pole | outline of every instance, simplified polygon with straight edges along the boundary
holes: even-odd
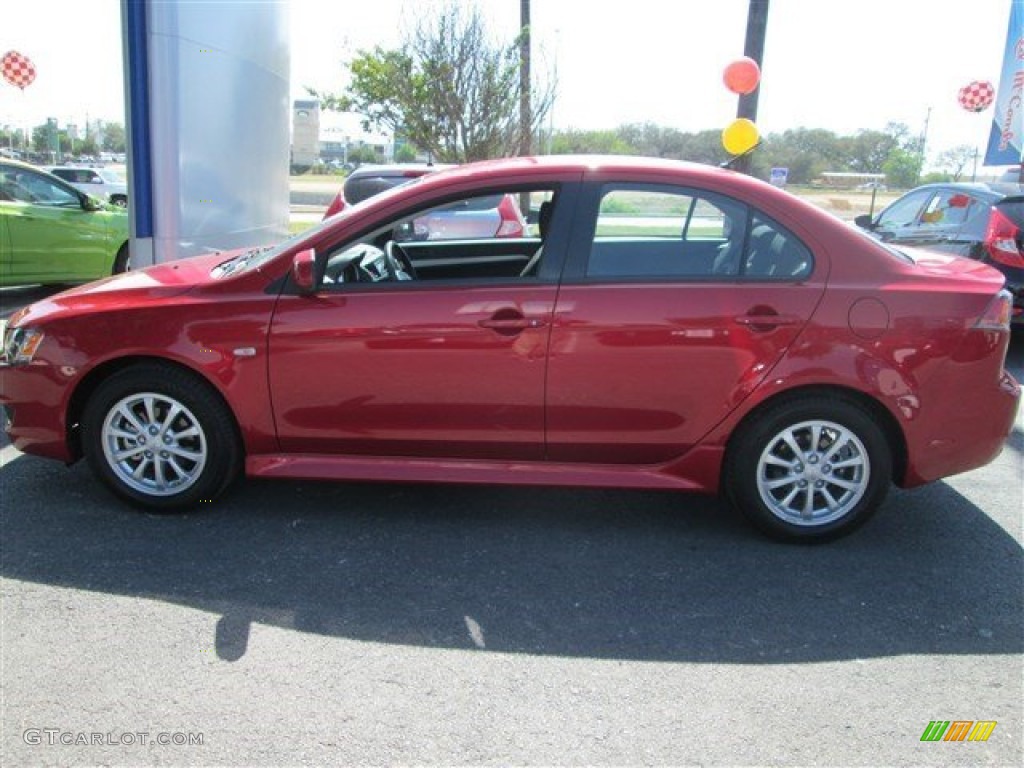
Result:
[[[927,139],[932,108],[928,107],[920,142],[920,159],[917,177],[915,183],[919,182],[925,161]]]
[[[763,55],[769,6],[769,0],[749,0],[748,13],[744,50],[744,54],[755,61],[763,71]],[[750,94],[740,95],[737,110],[737,118],[747,118],[756,123],[760,86]],[[735,170],[750,174],[751,157],[749,153],[737,159],[733,166]]]
[[[521,29],[519,42],[520,54],[520,133],[519,152],[521,156],[531,155],[531,83],[530,60],[531,47],[530,32],[530,0],[520,0]]]

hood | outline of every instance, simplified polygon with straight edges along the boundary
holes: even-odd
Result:
[[[213,268],[249,249],[239,249],[183,259],[113,276],[72,288],[29,305],[11,317],[10,324],[22,326],[46,320],[98,311],[125,308],[137,304],[150,304],[182,295],[199,286],[213,282],[210,273]]]

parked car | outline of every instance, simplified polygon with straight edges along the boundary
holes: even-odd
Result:
[[[436,209],[429,215],[416,220],[399,236],[398,240],[456,239],[482,237],[522,237],[526,232],[526,223],[513,194],[483,198],[473,201],[473,206],[467,206],[464,201],[447,208]],[[325,219],[386,190],[405,184],[424,175],[453,167],[445,165],[407,164],[362,166],[347,177],[342,189],[336,196],[325,213]]]
[[[72,166],[49,166],[44,169],[83,192],[122,208],[126,208],[128,203],[127,188],[127,183],[123,176],[112,169]]]
[[[1012,320],[1013,324],[1024,324],[1024,197],[1024,186],[1004,183],[939,183],[918,187],[894,201],[873,219],[867,215],[858,216],[854,222],[884,242],[952,253],[986,263],[1002,272],[1014,297]]]
[[[108,205],[78,190],[56,177],[30,165],[11,160],[0,160],[0,286],[86,282],[125,271],[129,263],[129,224],[126,210]]]
[[[1014,167],[1005,170],[998,179],[998,182],[1018,184],[1022,182],[1021,169],[1020,167]]]
[[[770,535],[819,541],[850,532],[877,510],[891,484],[913,487],[986,464],[999,453],[1014,421],[1021,389],[1005,369],[1011,303],[1000,273],[981,263],[945,254],[890,248],[796,197],[743,174],[707,166],[640,158],[544,157],[484,162],[431,174],[377,195],[272,248],[219,253],[158,265],[58,294],[13,314],[5,335],[0,400],[10,413],[9,435],[18,450],[67,462],[83,457],[112,492],[149,510],[189,509],[218,497],[241,471],[253,477],[611,486],[721,493]],[[395,235],[432,211],[508,193],[538,202],[540,236],[397,242]]]

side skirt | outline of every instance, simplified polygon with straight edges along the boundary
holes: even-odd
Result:
[[[691,451],[681,460],[665,465],[595,465],[508,461],[422,459],[398,457],[361,457],[314,454],[273,454],[251,455],[246,458],[246,474],[251,477],[332,480],[396,481],[405,482],[606,487],[663,489],[716,493],[723,451],[719,449],[704,448]]]

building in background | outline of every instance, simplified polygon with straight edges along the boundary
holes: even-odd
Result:
[[[314,100],[297,100],[293,102],[291,162],[293,172],[300,173],[319,163],[339,168],[357,166],[364,163],[393,163],[395,146],[392,137],[388,134],[368,132],[362,127],[363,116],[349,112],[343,113],[321,110],[318,102]]]
[[[312,100],[297,100],[293,103],[291,161],[292,171],[300,173],[319,162],[320,148],[319,134],[320,128],[320,109],[319,102]]]

